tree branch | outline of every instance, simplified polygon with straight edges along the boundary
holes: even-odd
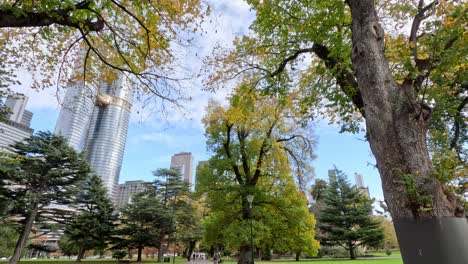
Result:
[[[225,151],[227,156],[231,161],[231,167],[232,167],[235,174],[235,177],[239,184],[244,184],[244,182],[242,178],[242,176],[237,165],[233,162],[232,161],[232,154],[230,149],[231,133],[231,132],[233,125],[231,124],[226,123],[226,140],[223,145]]]
[[[25,11],[20,8],[14,7],[2,9],[0,11],[0,28],[7,28],[38,27],[49,26],[55,24],[71,27],[88,31],[101,31],[104,27],[103,21],[99,17],[95,22],[90,19],[78,21],[70,16],[70,13],[75,10],[88,10],[92,1],[87,0],[78,3],[74,6],[63,9],[52,10],[43,12],[35,12]]]

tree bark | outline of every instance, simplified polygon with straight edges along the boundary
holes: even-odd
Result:
[[[426,134],[431,115],[431,109],[419,102],[414,87],[408,84],[397,85],[392,75],[384,51],[384,31],[379,23],[373,0],[347,0],[352,16],[352,64],[364,104],[364,108],[368,141],[377,162],[377,166],[381,177],[385,200],[393,219],[398,223],[399,219],[415,221],[434,218],[462,216],[459,205],[454,198],[447,193],[444,187],[433,175],[434,173],[426,143]],[[418,263],[407,261],[407,255],[415,254],[402,247],[402,253],[405,263],[409,264]],[[440,252],[431,252],[435,255],[444,255],[444,249],[451,245],[440,245]],[[404,235],[396,225],[399,241]],[[419,238],[415,237],[415,244]],[[454,264],[458,262],[449,262]]]
[[[300,260],[300,256],[301,252],[297,251],[299,252],[296,252],[295,257],[295,261],[299,261]]]
[[[158,262],[163,262],[164,258],[163,260],[164,255],[163,248],[164,239],[163,237],[165,236],[161,235],[160,241],[159,243],[158,258]]]
[[[30,211],[28,215],[26,216],[25,223],[23,226],[21,233],[17,241],[15,249],[13,255],[9,261],[9,264],[17,264],[20,259],[26,243],[27,241],[39,209],[37,205],[33,205],[33,207]]]
[[[251,261],[253,252],[252,252],[250,244],[246,244],[248,245],[242,245],[240,248],[240,253],[239,258],[237,263],[240,264],[252,264]]]
[[[192,254],[194,249],[196,245],[196,240],[190,240],[188,247],[188,252],[187,257],[189,262],[191,259]]]
[[[80,246],[80,247],[77,257],[76,262],[82,262],[80,261],[84,258],[86,250],[84,246]]]
[[[253,247],[250,243],[241,246],[239,251],[240,251],[239,259],[238,260],[238,264],[251,264],[252,261]],[[248,221],[250,220],[251,214],[251,209],[249,209],[249,205],[247,201],[246,197],[242,197],[242,208],[243,206],[242,215],[243,220]]]
[[[355,259],[356,259],[355,249],[351,241],[348,244],[350,256],[350,259],[354,260]]]
[[[138,246],[138,249],[137,262],[141,262],[142,258],[142,251],[143,247],[141,246],[142,245]]]

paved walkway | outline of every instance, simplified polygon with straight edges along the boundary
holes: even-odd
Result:
[[[185,262],[188,264],[213,264],[213,261],[209,260],[192,260],[189,262]]]

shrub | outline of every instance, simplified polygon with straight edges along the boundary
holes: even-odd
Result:
[[[118,251],[114,251],[112,255],[113,258],[120,260],[124,258],[127,254],[127,252],[123,250],[116,250]]]
[[[392,253],[393,252],[389,249],[385,249],[387,250],[385,252],[387,256],[390,256]]]

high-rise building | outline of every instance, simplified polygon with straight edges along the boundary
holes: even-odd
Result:
[[[102,81],[97,84],[84,87],[75,83],[69,85],[59,116],[56,126],[55,133],[64,136],[68,141],[70,145],[78,151],[85,151],[87,159],[91,166],[94,173],[101,177],[104,185],[113,201],[117,204],[117,199],[118,183],[125,146],[130,115],[133,91],[129,82],[123,75],[119,75],[113,80]]]
[[[123,184],[119,184],[118,196],[117,203],[118,208],[122,208],[131,203],[133,195],[144,191],[148,189],[148,183],[143,181],[138,180],[140,181],[127,181]]]
[[[189,183],[191,186],[193,182],[192,179],[193,157],[191,153],[189,152],[182,152],[174,154],[171,158],[171,162],[170,167],[177,170],[183,175],[183,179]]]
[[[356,187],[359,188],[363,188],[364,186],[364,184],[363,175],[358,173],[356,173],[354,174],[355,178]]]
[[[358,188],[361,192],[362,193],[368,198],[370,197],[370,195],[368,187],[365,187],[363,177],[363,175],[358,173],[356,173],[354,174],[355,178],[356,188]]]
[[[111,84],[102,82],[100,86],[100,93],[97,95],[96,104],[91,120],[85,148],[88,160],[94,172],[101,177],[111,196],[115,201],[117,197],[118,183],[126,142],[133,92],[129,84],[125,78],[119,78]]]
[[[21,123],[22,119],[28,99],[25,95],[20,93],[16,93],[16,94],[9,95],[5,101],[4,105],[9,108],[11,113],[7,115],[7,118],[12,121],[17,123]]]
[[[70,84],[67,88],[63,103],[58,117],[55,129],[55,133],[64,137],[67,139],[69,145],[79,152],[84,150],[91,120],[95,105],[96,95],[97,88],[90,85],[85,87],[77,84]]]
[[[328,174],[329,182],[330,183],[334,181],[336,181],[337,177],[336,174],[336,170],[334,169],[330,169],[332,170],[328,170]]]
[[[30,123],[33,114],[29,111],[25,110],[26,104],[28,98],[22,94],[14,94],[7,97],[4,104],[8,108],[11,113],[6,116],[6,120],[0,123],[0,151],[4,151],[9,152],[9,147],[17,142],[23,141],[25,138],[29,138],[33,133],[33,129],[30,128]]]

